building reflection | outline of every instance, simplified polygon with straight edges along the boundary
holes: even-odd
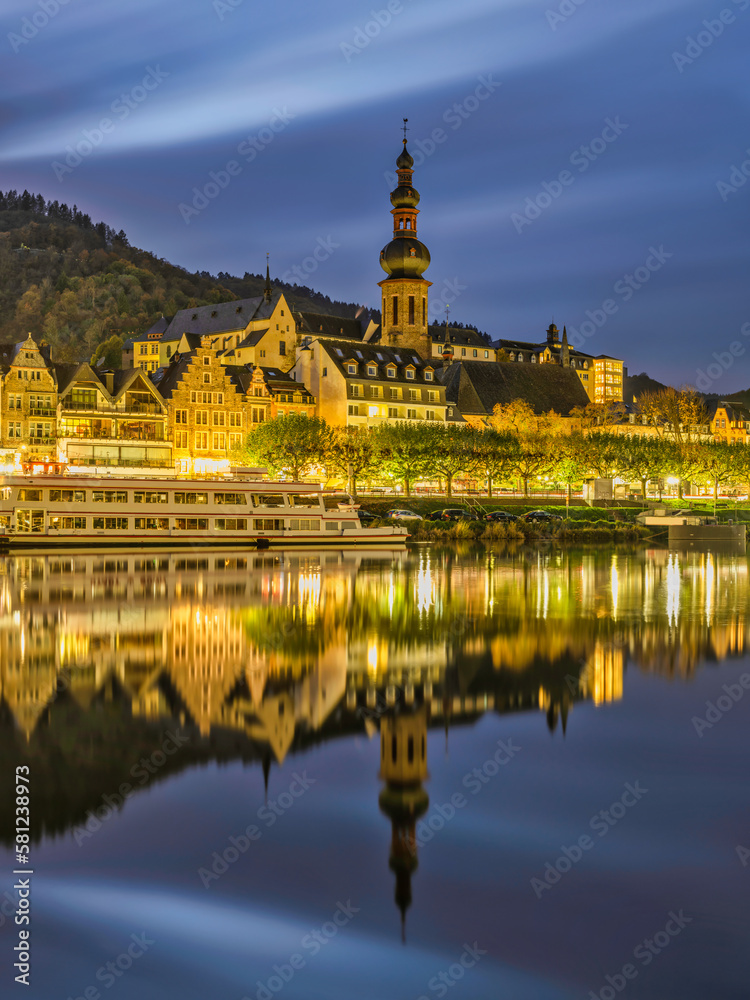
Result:
[[[4,752],[16,752],[18,742],[43,759],[45,772],[61,759],[80,768],[94,743],[76,739],[76,733],[102,723],[104,743],[116,717],[122,760],[128,759],[128,734],[142,740],[176,722],[192,730],[204,759],[231,758],[277,764],[314,741],[396,725],[418,717],[430,728],[470,722],[488,712],[541,711],[550,729],[567,730],[574,707],[584,700],[599,706],[622,698],[627,666],[676,678],[689,678],[703,662],[744,655],[748,644],[748,570],[746,557],[702,553],[520,552],[515,555],[473,551],[423,550],[415,555],[347,552],[226,555],[211,552],[8,557],[0,561],[0,738]],[[383,769],[386,790],[394,784]]]

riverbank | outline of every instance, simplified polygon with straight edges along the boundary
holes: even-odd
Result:
[[[500,542],[526,544],[542,541],[551,541],[574,544],[620,544],[646,543],[654,537],[651,530],[635,524],[616,521],[589,521],[577,524],[568,520],[545,525],[522,522],[496,523],[481,521],[436,522],[432,521],[409,522],[410,542],[437,542],[455,540],[475,540],[489,543]]]

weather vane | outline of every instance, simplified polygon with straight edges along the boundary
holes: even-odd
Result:
[[[403,126],[404,138],[403,140],[404,144],[407,142],[407,138],[406,134],[408,130],[407,126],[408,118],[404,118],[403,120],[404,124]]]

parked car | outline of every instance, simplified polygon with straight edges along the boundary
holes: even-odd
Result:
[[[440,519],[448,521],[473,520],[478,520],[477,514],[469,509],[461,508],[448,508],[438,512]]]
[[[380,515],[375,514],[371,512],[359,509],[357,512],[357,515],[363,524],[370,524],[380,519]]]
[[[524,520],[529,523],[549,523],[562,520],[562,516],[542,510],[530,511],[524,516]]]
[[[406,520],[418,521],[423,520],[422,516],[408,509],[391,509],[386,513],[385,518],[392,520],[399,520],[408,521]]]
[[[501,522],[503,523],[514,522],[518,520],[518,515],[505,511],[498,510],[487,513],[485,516],[485,520],[492,522]]]

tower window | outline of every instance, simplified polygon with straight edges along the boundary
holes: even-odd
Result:
[[[398,323],[398,300],[397,296],[392,296],[392,321],[394,325]]]
[[[413,246],[410,250],[410,257],[416,257],[416,250]]]
[[[422,299],[422,325],[424,326],[426,323],[426,299],[424,296]]]
[[[397,739],[395,735],[392,735],[391,742],[391,754],[392,762],[396,764],[397,756]]]
[[[408,298],[408,321],[410,325],[414,325],[415,319],[415,298],[412,294]]]
[[[407,219],[406,222],[405,228],[407,229],[411,229],[411,220]]]
[[[404,226],[404,220],[402,219],[400,220],[399,221],[399,230],[403,230]]]

